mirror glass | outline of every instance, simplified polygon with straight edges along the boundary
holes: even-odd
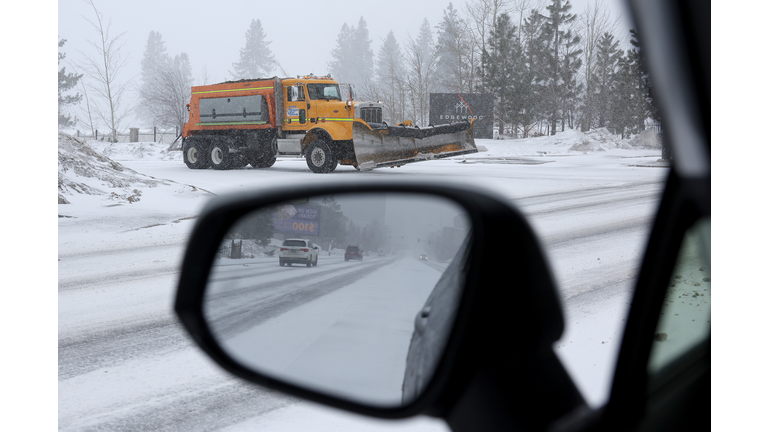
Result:
[[[208,325],[221,347],[234,361],[261,374],[356,402],[385,407],[399,406],[416,398],[427,385],[441,357],[455,317],[465,279],[471,224],[464,209],[448,199],[431,195],[402,193],[374,193],[316,196],[259,209],[244,215],[227,233],[214,260],[204,299],[204,312]]]

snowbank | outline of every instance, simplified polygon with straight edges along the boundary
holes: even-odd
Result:
[[[629,149],[661,149],[661,137],[656,133],[655,129],[646,129],[641,133],[626,141],[627,142],[622,142],[622,148]]]
[[[89,144],[93,149],[113,160],[121,161],[136,160],[155,160],[182,161],[182,151],[169,150],[169,146],[167,143],[155,142],[115,143],[100,141],[91,141]]]
[[[661,150],[660,139],[654,129],[647,129],[642,133],[630,139],[623,139],[618,135],[614,135],[606,128],[600,128],[585,132],[572,129],[557,133],[553,136],[546,136],[508,140],[484,140],[476,139],[479,151],[482,146],[482,151],[490,153],[482,156],[532,156],[555,155],[571,155],[575,153],[591,153],[615,150]]]
[[[135,187],[154,187],[160,184],[166,185],[170,183],[150,178],[120,164],[99,153],[82,141],[70,135],[59,133],[58,170],[59,204],[70,203],[65,196],[74,194],[107,195],[110,199],[129,202],[135,202],[140,199],[141,191]]]
[[[119,144],[101,143],[108,147],[99,150],[93,148],[83,141],[65,133],[59,132],[58,159],[58,204],[69,204],[73,198],[88,195],[115,202],[115,204],[136,203],[142,199],[143,190],[148,188],[169,187],[176,189],[182,186],[181,190],[176,190],[177,193],[199,192],[194,186],[182,185],[170,180],[159,179],[139,173],[115,161],[104,154],[104,150],[111,149],[105,153],[122,155],[131,154],[128,160],[133,160],[144,156],[163,158],[181,158],[181,155],[167,155],[159,151],[163,144],[149,143],[139,143],[135,145]],[[92,141],[93,145],[101,142]]]

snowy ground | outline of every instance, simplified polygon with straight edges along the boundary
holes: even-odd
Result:
[[[280,157],[273,168],[260,170],[248,168],[230,171],[190,170],[181,162],[181,154],[154,143],[91,143],[92,151],[64,135],[59,138],[59,203],[59,233],[59,429],[64,430],[280,430],[416,430],[447,430],[443,422],[426,417],[396,422],[374,420],[333,410],[239,383],[219,370],[182,334],[171,309],[180,258],[195,216],[212,195],[279,184],[333,180],[433,178],[497,191],[520,207],[543,240],[564,300],[567,330],[555,348],[590,404],[597,405],[605,400],[632,282],[667,170],[652,139],[620,141],[600,130],[586,135],[571,130],[553,137],[498,141],[476,140],[482,153],[360,173],[342,165],[331,175],[310,174],[303,159]]]

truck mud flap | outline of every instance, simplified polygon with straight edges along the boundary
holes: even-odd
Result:
[[[397,166],[410,163],[474,153],[478,151],[475,144],[473,134],[473,121],[460,122],[423,128],[404,126],[388,126],[384,124],[368,124],[364,122],[356,121],[353,126],[353,138],[354,148],[358,169],[367,170],[389,166]]]

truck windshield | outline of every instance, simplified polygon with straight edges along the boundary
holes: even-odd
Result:
[[[341,100],[339,88],[337,84],[308,84],[307,86],[309,98],[313,100],[326,99],[330,99]]]

